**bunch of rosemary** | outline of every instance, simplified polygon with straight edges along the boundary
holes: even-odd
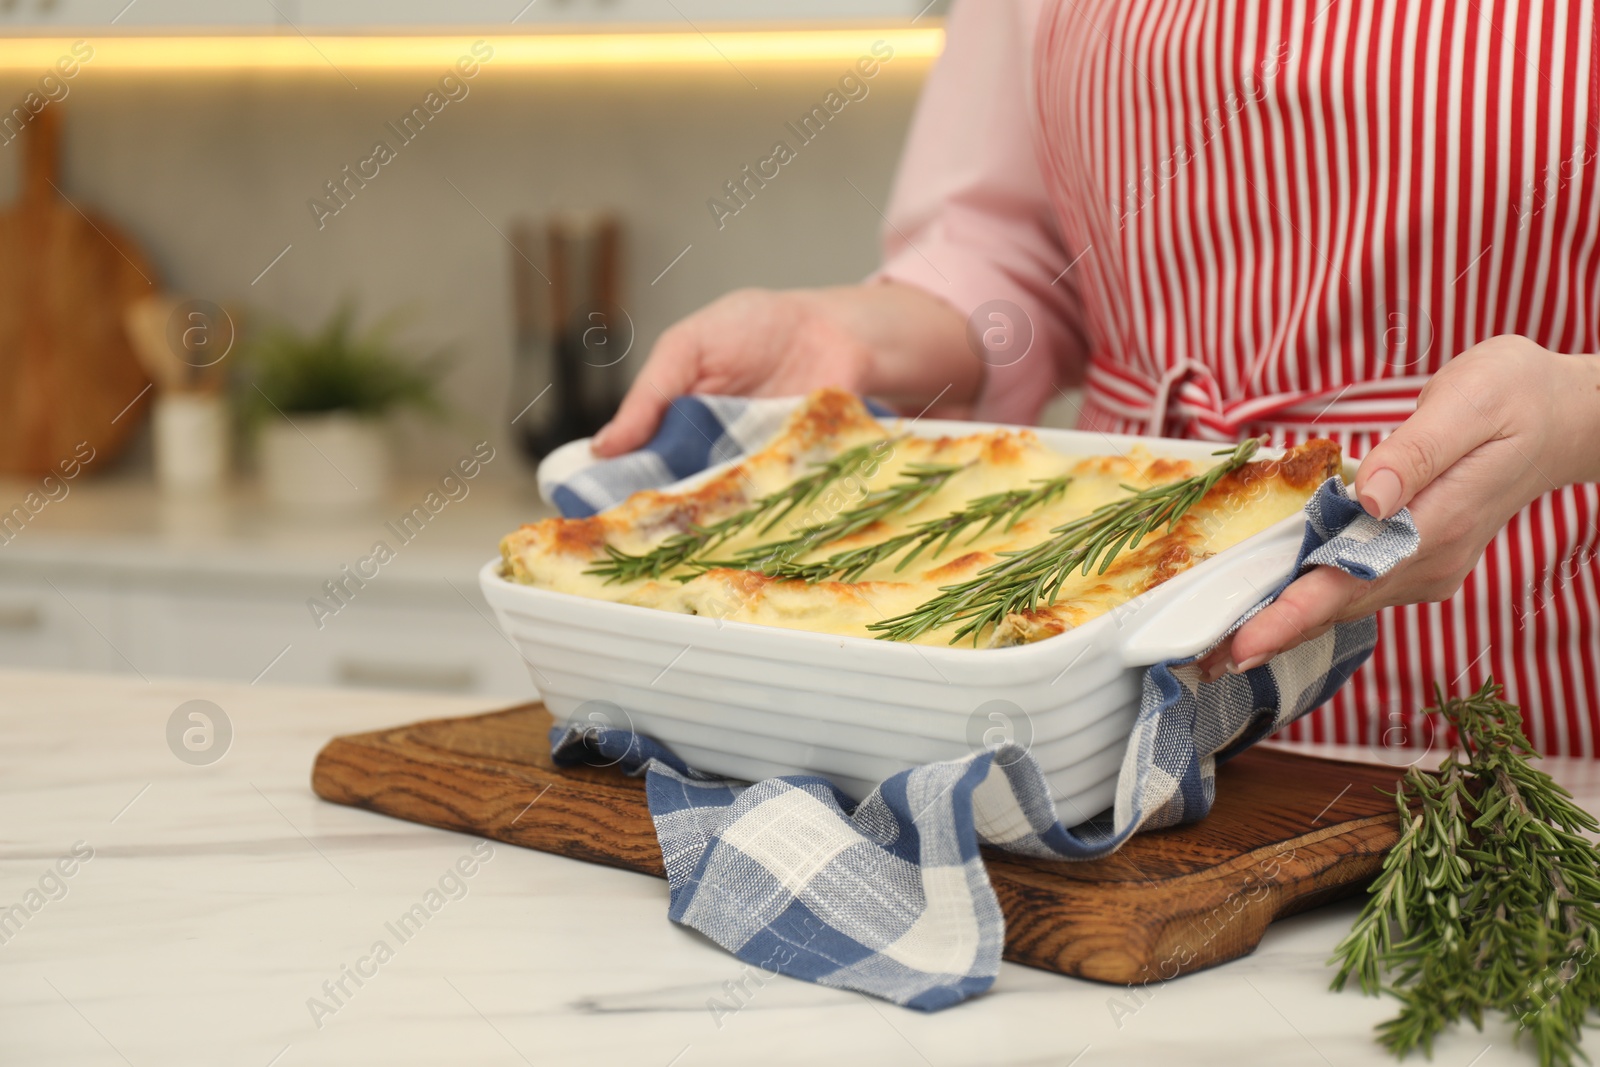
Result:
[[[1102,574],[1123,548],[1134,548],[1157,527],[1174,524],[1226,475],[1247,463],[1259,448],[1260,441],[1250,438],[1223,454],[1227,458],[1202,474],[1142,490],[1126,487],[1131,495],[1098,507],[1090,514],[1054,528],[1050,537],[1031,548],[1000,553],[1000,559],[966,581],[942,587],[938,595],[907,613],[867,625],[882,638],[906,642],[953,622],[962,623],[951,640],[952,644],[970,636],[975,645],[984,631],[1001,623],[1007,616],[1053,603],[1069,575],[1077,569],[1086,575],[1098,564]]]
[[[1522,734],[1520,709],[1500,699],[1503,689],[1491,680],[1472,696],[1446,699],[1440,690],[1436,711],[1458,731],[1459,740],[1441,770],[1430,774],[1411,767],[1395,794],[1404,831],[1374,883],[1360,917],[1331,960],[1340,966],[1332,987],[1340,990],[1353,975],[1367,994],[1388,991],[1401,1001],[1400,1014],[1379,1026],[1379,1041],[1401,1058],[1419,1046],[1431,1055],[1433,1039],[1450,1023],[1465,1017],[1481,1029],[1485,1013],[1501,1012],[1517,1020],[1517,1033],[1531,1032],[1542,1065],[1568,1065],[1581,1057],[1581,1032],[1600,1009],[1600,852],[1583,834],[1600,830],[1594,818],[1573,803],[1569,793],[1528,761],[1537,757]]]

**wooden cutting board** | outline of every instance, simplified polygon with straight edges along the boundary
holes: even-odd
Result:
[[[1220,768],[1212,813],[1199,824],[1139,835],[1108,859],[1077,863],[1028,860],[989,851],[988,870],[1007,920],[1005,959],[1070,975],[1114,983],[1138,984],[1204,968],[1251,952],[1272,920],[1354,892],[1376,873],[1399,832],[1393,801],[1377,791],[1392,788],[1400,773],[1391,767],[1339,762],[1256,748]],[[611,768],[556,769],[549,760],[550,715],[538,703],[486,714],[432,721],[332,739],[318,755],[312,775],[313,789],[324,799],[570,857],[665,877],[642,782]]]
[[[134,354],[123,324],[126,306],[155,289],[155,269],[125,234],[84,204],[66,200],[58,171],[60,104],[48,103],[23,126],[21,197],[0,211],[0,473],[33,477],[52,472],[63,460],[86,458],[80,443],[95,449],[90,471],[105,465],[138,426],[150,397],[138,399],[148,382]]]

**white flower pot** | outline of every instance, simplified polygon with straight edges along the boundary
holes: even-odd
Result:
[[[274,502],[302,508],[349,508],[373,504],[388,492],[391,474],[388,442],[383,421],[338,412],[317,414],[294,414],[266,423],[260,438],[259,467],[267,495]]]

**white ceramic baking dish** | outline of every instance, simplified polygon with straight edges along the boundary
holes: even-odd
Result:
[[[1144,666],[1195,653],[1212,644],[1241,613],[1290,573],[1303,535],[1304,519],[1296,514],[1101,617],[1043,642],[1003,649],[923,646],[718,620],[590,599],[514,583],[502,577],[498,558],[484,565],[479,581],[508,638],[526,659],[542,696],[557,721],[634,729],[659,739],[698,769],[751,780],[778,774],[822,773],[858,799],[885,777],[923,762],[959,758],[1004,738],[1026,744],[1057,793],[1059,815],[1071,826],[1109,806],[1128,733],[1137,710]],[[1142,445],[1157,455],[1214,461],[1217,444],[1039,429],[1042,442],[1067,455],[1102,455]],[[919,436],[962,435],[998,427],[989,424],[922,419],[908,429]],[[715,470],[679,484],[686,489]]]

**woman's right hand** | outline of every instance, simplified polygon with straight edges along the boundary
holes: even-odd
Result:
[[[892,282],[816,290],[772,291],[753,289],[733,291],[670,327],[661,335],[612,420],[593,438],[593,452],[602,458],[633,450],[647,443],[673,399],[691,393],[767,396],[801,394],[823,386],[834,386],[917,410],[940,397],[941,413],[971,402],[980,384],[983,365],[967,347],[963,317],[948,304],[924,290]]]

